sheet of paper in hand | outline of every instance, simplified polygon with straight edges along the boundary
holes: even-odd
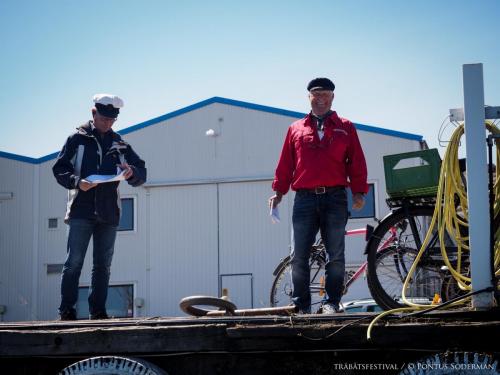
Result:
[[[271,220],[273,224],[279,223],[280,221],[280,219],[278,207],[274,207],[276,208],[271,208],[270,213]]]
[[[85,180],[86,180],[92,183],[105,183],[125,180],[124,173],[125,175],[125,170],[123,170],[117,169],[117,174],[115,175],[91,175],[86,177]]]

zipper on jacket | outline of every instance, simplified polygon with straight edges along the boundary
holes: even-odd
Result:
[[[95,136],[93,138],[95,141],[97,145],[98,149],[99,162],[97,168],[98,173],[100,171],[100,167],[102,163],[102,149],[99,143],[99,142]]]
[[[100,171],[100,167],[102,163],[102,149],[99,143],[99,142],[95,136],[93,136],[93,138],[95,141],[97,145],[98,149],[97,154],[98,152],[99,159],[97,167],[97,173],[98,175]],[[97,186],[96,189],[94,193],[94,213],[98,218],[97,207]]]

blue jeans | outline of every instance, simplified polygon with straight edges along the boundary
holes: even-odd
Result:
[[[309,284],[310,284],[310,273],[309,260],[311,248],[315,240],[319,229],[327,252],[327,262],[325,268],[325,286],[326,296],[324,302],[331,303],[338,305],[342,297],[345,268],[345,239],[345,228],[348,217],[346,189],[340,188],[323,194],[298,191],[295,197],[292,219],[294,233],[291,256],[293,289],[292,300],[301,310],[306,311],[310,309],[311,299]]]
[[[99,221],[95,219],[70,219],[69,225],[70,227],[67,248],[67,258],[63,267],[62,273],[61,292],[61,304],[59,308],[59,312],[74,310],[78,295],[78,285],[81,272],[88,246],[91,237],[93,237],[93,264],[91,278],[91,285],[88,298],[90,315],[106,312],[105,305],[107,296],[110,274],[110,270],[114,249],[117,227]]]

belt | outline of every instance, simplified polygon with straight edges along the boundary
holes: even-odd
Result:
[[[329,186],[331,187],[325,186],[320,186],[322,187],[318,187],[311,189],[298,189],[297,192],[304,192],[311,193],[319,195],[341,190],[345,189],[345,186]]]

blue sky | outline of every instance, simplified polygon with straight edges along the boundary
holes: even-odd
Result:
[[[90,119],[91,97],[97,92],[111,92],[124,98],[125,106],[114,129],[119,130],[214,96],[219,96],[301,112],[309,111],[306,88],[309,79],[319,76],[329,76],[337,85],[334,107],[340,115],[355,122],[423,135],[431,147],[437,147],[438,130],[449,109],[463,106],[462,64],[483,62],[486,104],[500,105],[500,58],[498,22],[500,15],[500,0],[384,1],[258,1],[247,2],[225,1],[133,1],[121,0],[93,1],[48,0],[42,1],[0,0],[0,44],[2,48],[0,63],[0,97],[1,123],[0,150],[36,158],[57,151],[76,126]]]

